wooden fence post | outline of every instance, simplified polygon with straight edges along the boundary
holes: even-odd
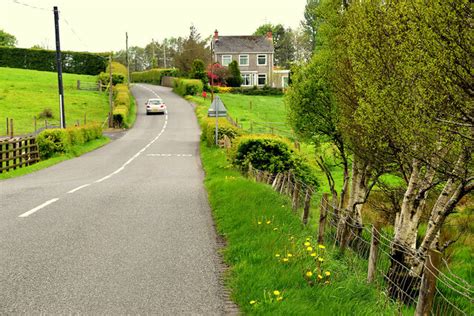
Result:
[[[77,80],[77,90],[80,90],[81,88],[81,84],[80,80]]]
[[[10,138],[13,138],[14,132],[14,122],[12,118],[10,120]]]
[[[327,213],[327,208],[329,204],[328,201],[328,196],[330,196],[326,193],[324,193],[321,202],[320,210],[320,214],[318,234],[318,243],[323,245],[324,241],[324,233],[326,221]]]
[[[292,208],[295,213],[299,207],[299,198],[300,190],[301,186],[299,182],[296,182],[295,185],[293,192],[292,201]]]
[[[287,181],[287,176],[284,174],[282,174],[281,180],[282,180],[278,191],[281,195],[282,194],[284,193],[284,189]]]
[[[426,257],[424,266],[424,270],[421,283],[420,292],[415,313],[416,316],[426,316],[430,315],[432,307],[433,299],[435,294],[436,288],[437,268],[441,260],[442,254],[438,251],[433,249],[429,249]]]
[[[380,235],[379,228],[380,230],[380,225],[377,221],[372,227],[372,233],[370,249],[369,255],[368,270],[367,282],[371,284],[374,280],[376,273],[376,266],[378,255],[378,251],[380,240]]]
[[[294,188],[294,185],[291,180],[292,176],[292,174],[290,170],[288,173],[287,180],[286,195],[293,196],[291,195],[292,189],[293,186]]]
[[[8,137],[9,133],[9,119],[7,116],[6,121],[6,134]]]
[[[304,207],[302,219],[304,225],[306,225],[308,221],[310,208],[312,194],[310,188],[307,188],[304,202]]]
[[[84,116],[84,125],[88,124],[87,123],[87,114],[85,111]]]

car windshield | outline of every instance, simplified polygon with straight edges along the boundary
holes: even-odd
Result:
[[[162,100],[155,99],[153,100],[149,100],[149,102],[147,103],[154,105],[159,105],[163,103]]]

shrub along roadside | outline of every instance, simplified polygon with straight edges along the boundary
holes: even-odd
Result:
[[[300,220],[292,213],[289,199],[274,192],[270,186],[246,179],[237,171],[232,169],[226,159],[224,151],[214,147],[208,147],[202,142],[201,147],[201,156],[206,175],[205,183],[218,232],[226,238],[228,244],[223,253],[225,262],[231,266],[226,282],[232,291],[232,297],[239,305],[243,314],[302,315],[349,314],[366,315],[393,315],[396,309],[373,287],[366,284],[365,277],[366,262],[355,257],[341,256],[332,247],[320,248],[313,238],[314,233],[300,224]]]
[[[207,145],[210,146],[215,145],[215,130],[216,118],[206,118],[208,117],[202,119],[201,124],[201,140],[206,141]],[[241,130],[231,124],[226,118],[218,118],[218,137],[219,141],[224,139],[224,135],[228,137],[231,140],[241,135]]]
[[[117,84],[114,88],[114,102],[113,119],[114,127],[123,128],[121,127],[128,128],[130,125],[127,123],[130,122],[130,118],[129,118],[131,106],[131,101],[132,97],[128,87],[126,84]]]
[[[39,149],[41,161],[47,159],[57,154],[62,154],[70,152],[72,146],[78,146],[83,145],[88,142],[100,138],[102,135],[102,128],[98,125],[85,125],[87,126],[74,127],[63,129],[50,129],[42,131],[36,138]]]
[[[162,78],[165,76],[176,77],[179,73],[177,69],[151,69],[151,70],[140,72],[135,72],[131,73],[131,81],[133,82],[148,83],[157,85],[161,85]]]
[[[202,81],[197,79],[190,79],[178,78],[174,80],[175,87],[174,85],[173,91],[179,95],[183,96],[190,95],[194,95],[202,93],[204,87]]]

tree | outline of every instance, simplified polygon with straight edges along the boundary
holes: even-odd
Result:
[[[319,9],[320,4],[321,0],[307,0],[305,7],[304,15],[304,19],[301,24],[308,40],[311,52],[315,52],[314,51],[317,45],[317,39],[318,41],[317,35],[321,20]]]
[[[208,82],[208,80],[204,62],[199,59],[197,59],[193,61],[192,67],[190,73],[190,78],[197,79],[198,79],[202,81],[204,86],[207,86]]]
[[[195,27],[191,25],[190,29],[190,33],[187,39],[184,40],[182,47],[182,51],[178,52],[174,57],[174,63],[176,67],[177,67],[186,74],[189,74],[191,70],[192,64],[195,59],[199,59],[203,60],[207,64],[210,60],[210,49],[207,45],[207,40],[201,40],[200,35]]]
[[[17,45],[17,40],[15,36],[4,31],[5,30],[0,29],[0,46],[11,47],[15,47],[16,43]]]
[[[226,78],[227,85],[231,87],[240,87],[242,83],[242,78],[239,67],[237,61],[233,60],[228,66],[228,75]]]
[[[469,27],[472,11],[468,1],[459,0],[446,2],[421,0],[411,1],[406,0],[381,4],[375,1],[353,2],[350,6],[346,39],[349,44],[349,58],[354,69],[354,77],[359,97],[359,107],[353,111],[353,119],[360,127],[361,131],[379,144],[378,150],[384,153],[380,158],[396,166],[402,179],[406,180],[404,196],[394,224],[395,232],[392,248],[392,256],[398,263],[394,262],[388,276],[393,280],[400,280],[400,273],[394,267],[400,263],[408,267],[409,272],[401,278],[408,278],[420,275],[428,249],[435,248],[441,251],[451,243],[441,245],[439,238],[440,232],[448,216],[453,213],[461,198],[474,189],[473,150],[474,131],[473,80],[468,60],[473,56]],[[425,212],[429,213],[428,228],[420,243],[416,242]],[[390,286],[389,292],[392,297],[398,298],[400,294],[398,286]],[[432,205],[427,201],[430,197],[435,201]]]
[[[259,36],[266,36],[268,32],[272,32],[274,46],[275,52],[275,64],[282,67],[289,68],[291,63],[295,61],[295,51],[294,34],[291,28],[285,29],[282,24],[273,25],[273,24],[268,23],[260,26],[257,29],[254,33],[254,35]]]
[[[207,73],[208,79],[212,86],[224,86],[226,83],[225,77],[226,79],[228,76],[228,68],[223,66],[218,63],[215,63],[211,65],[208,65],[207,69]]]

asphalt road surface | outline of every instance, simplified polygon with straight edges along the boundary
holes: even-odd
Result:
[[[139,111],[135,126],[122,137],[95,151],[29,175],[0,182],[0,314],[76,313],[93,314],[221,315],[225,305],[219,280],[219,261],[216,251],[217,246],[199,158],[199,129],[191,106],[166,88],[147,85],[136,85],[133,89]],[[169,108],[166,115],[145,116],[145,99],[155,97],[157,93],[163,98]]]

